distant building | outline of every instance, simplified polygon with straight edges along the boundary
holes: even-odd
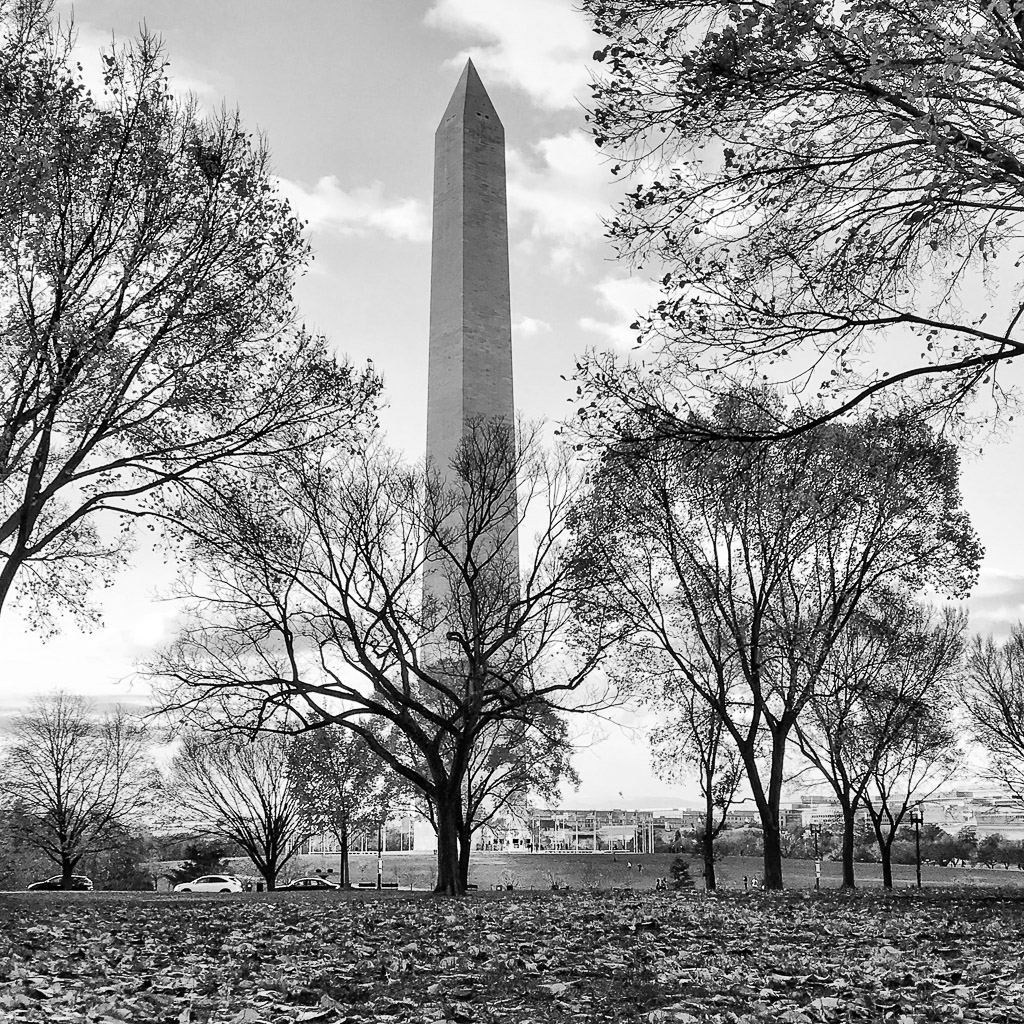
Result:
[[[924,823],[936,826],[953,836],[965,831],[971,831],[979,840],[997,832],[1009,840],[1024,840],[1024,805],[1005,790],[992,786],[965,787],[961,785],[936,792],[916,806],[921,810]],[[808,796],[795,803],[790,811],[784,813],[784,818],[805,826],[818,822],[828,829],[837,831],[842,828],[842,810],[837,800],[824,796]],[[868,822],[866,809],[859,809],[857,815],[858,821]],[[790,826],[784,820],[784,827]]]
[[[432,846],[436,849],[436,838],[430,825],[419,813],[411,812],[392,819],[387,822],[381,834],[385,852],[391,853],[419,851],[431,848],[431,844],[426,842],[424,832],[428,830],[433,840]],[[306,839],[299,850],[302,854],[335,856],[340,854],[340,844],[333,834],[326,832]],[[350,839],[349,848],[350,854],[376,853],[378,846],[378,831],[371,828],[358,833]]]
[[[1024,804],[1007,791],[999,787],[982,785],[975,787],[955,787],[935,794],[922,804],[924,822],[935,824],[952,835],[970,829],[979,840],[993,834],[999,834],[1008,840],[1024,840]]]
[[[533,807],[514,815],[498,816],[474,833],[474,850],[510,853],[551,852],[631,852],[646,853],[669,849],[692,838],[704,819],[703,809],[691,807],[660,809]],[[969,829],[980,839],[997,832],[1009,840],[1024,840],[1024,806],[1003,790],[982,787],[943,790],[921,804],[925,823],[936,825],[953,836]],[[780,820],[784,831],[819,823],[828,831],[839,832],[842,828],[842,811],[838,801],[821,793],[784,802]],[[427,818],[414,811],[389,821],[385,830],[385,852],[436,852],[436,834]],[[760,817],[752,800],[737,801],[729,810],[729,828],[760,828]],[[337,841],[328,834],[307,841],[302,853],[338,854]],[[377,832],[369,832],[353,841],[351,853],[376,853]],[[857,818],[867,824],[866,810],[859,810]]]
[[[575,852],[594,852],[618,850],[636,852],[651,852],[655,847],[655,811],[616,809],[607,810],[558,808],[537,808],[530,811],[527,822],[531,840],[531,848],[540,852],[568,851]]]

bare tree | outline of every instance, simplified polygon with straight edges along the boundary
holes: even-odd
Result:
[[[174,523],[184,488],[206,482],[212,467],[245,468],[278,452],[315,442],[350,443],[370,417],[379,382],[370,372],[359,373],[330,354],[326,342],[299,329],[291,291],[293,278],[310,257],[301,224],[276,192],[267,147],[246,131],[237,113],[203,119],[193,103],[180,104],[167,88],[165,54],[149,33],[104,55],[106,92],[93,97],[76,68],[69,35],[52,22],[52,0],[0,0],[0,310],[0,609],[14,596],[36,609],[34,624],[52,628],[51,605],[91,615],[86,595],[92,580],[105,580],[123,561],[132,520],[153,514]]]
[[[880,766],[889,756],[892,745],[902,743],[908,728],[921,717],[937,696],[943,701],[961,674],[967,624],[967,613],[947,607],[940,612],[930,606],[917,604],[902,594],[880,594],[852,619],[832,651],[808,705],[808,712],[794,725],[800,749],[831,786],[843,813],[842,863],[844,888],[855,886],[854,853],[857,811]]]
[[[879,846],[884,888],[893,888],[891,858],[892,846],[898,831],[913,806],[927,799],[952,777],[962,762],[951,717],[952,705],[949,694],[935,694],[918,706],[917,713],[904,719],[899,730],[890,733],[882,755],[873,768],[862,798]],[[866,724],[870,733],[875,721],[889,719],[883,705],[875,711],[874,720]]]
[[[184,736],[172,763],[168,789],[185,816],[191,816],[195,824],[237,844],[244,850],[265,880],[268,891],[274,890],[280,872],[294,856],[308,835],[308,827],[289,777],[287,740],[281,736],[267,735],[246,739],[190,732]]]
[[[1024,627],[1019,622],[1011,630],[1009,637],[1000,645],[991,637],[974,637],[968,653],[966,678],[960,692],[961,703],[967,713],[974,737],[987,753],[992,777],[1010,790],[1020,802],[1024,803]]]
[[[574,644],[569,598],[570,572],[561,550],[577,482],[567,454],[546,455],[532,434],[514,443],[505,425],[480,423],[466,435],[449,474],[412,471],[384,452],[335,460],[295,460],[262,486],[222,491],[217,502],[195,509],[196,555],[205,577],[194,589],[192,611],[176,642],[164,652],[155,670],[172,685],[164,703],[187,714],[212,715],[228,728],[247,721],[255,728],[304,729],[329,720],[352,730],[430,803],[438,833],[438,891],[464,892],[468,868],[467,772],[483,770],[483,751],[520,731],[517,742],[533,742],[555,711],[572,702],[611,641],[595,632],[585,650]],[[509,538],[525,520],[537,528],[516,587],[516,562]],[[402,739],[386,745],[369,721]]]
[[[704,805],[704,823],[698,830],[697,839],[702,853],[705,888],[712,891],[717,888],[715,864],[715,841],[726,825],[728,813],[745,775],[743,762],[731,741],[724,719],[684,680],[681,686],[669,686],[659,702],[672,717],[650,735],[655,773],[669,781],[687,778],[689,768],[695,767]]]
[[[296,736],[288,746],[288,772],[293,791],[309,829],[327,831],[338,841],[341,853],[341,883],[346,886],[350,885],[349,854],[351,844],[370,831],[382,825],[408,789],[408,784],[397,776],[359,734],[329,723]]]
[[[981,550],[960,503],[957,457],[954,448],[913,417],[868,417],[862,423],[827,426],[774,443],[690,443],[635,449],[634,457],[607,459],[578,510],[577,601],[584,620],[624,634],[639,664],[646,648],[667,655],[677,673],[721,719],[742,759],[764,832],[764,877],[767,888],[782,887],[780,803],[788,739],[818,684],[834,646],[865,598],[883,587],[932,585],[958,594],[974,581]],[[726,432],[748,420],[750,404],[723,402],[716,414]]]
[[[613,419],[624,435],[719,436],[723,425],[702,414],[687,416],[696,395],[728,389],[735,376],[765,378],[801,393],[808,415],[794,421],[759,421],[760,437],[804,428],[845,412],[884,390],[913,397],[925,410],[956,420],[979,394],[998,412],[1007,399],[998,375],[1004,362],[1024,351],[1021,329],[1021,230],[1024,225],[1024,82],[1019,71],[1024,25],[1022,0],[886,0],[813,5],[775,0],[582,0],[602,40],[591,120],[596,143],[636,180],[609,225],[609,235],[624,258],[651,267],[664,286],[664,298],[634,325],[645,348],[643,364],[623,365],[610,355],[583,361],[584,412]]]
[[[0,760],[0,791],[18,812],[10,819],[23,841],[53,861],[60,868],[63,888],[68,888],[76,866],[83,858],[116,847],[137,815],[154,800],[159,781],[148,755],[148,738],[141,723],[122,709],[100,716],[90,702],[61,691],[33,699],[29,709],[15,717],[10,742]]]

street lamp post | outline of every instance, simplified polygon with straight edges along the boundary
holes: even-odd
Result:
[[[814,841],[815,875],[815,889],[820,891],[821,866],[819,848],[819,841],[822,831],[822,825],[818,822],[814,822],[809,825],[809,829]]]
[[[918,888],[922,889],[921,868],[920,837],[920,828],[923,822],[923,812],[919,806],[910,810],[910,818],[915,830],[916,883]]]
[[[382,890],[383,860],[383,822],[380,822],[378,828],[377,884],[376,885],[377,890]]]

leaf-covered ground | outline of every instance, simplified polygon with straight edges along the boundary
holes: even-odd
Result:
[[[602,893],[486,893],[460,901],[421,896],[363,894],[177,897],[136,894],[38,894],[0,897],[0,1021],[6,1022],[261,1022],[454,1021],[458,1024],[543,1021],[754,1022],[871,1022],[1024,1021],[1024,903],[988,893],[732,895],[619,891]]]

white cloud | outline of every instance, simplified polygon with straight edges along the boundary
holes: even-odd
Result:
[[[170,62],[167,69],[169,90],[180,101],[192,96],[208,110],[218,106],[227,89],[228,82],[222,74],[200,66],[184,58],[167,53],[166,57]],[[101,30],[89,23],[75,20],[73,26],[75,42],[71,56],[81,64],[83,81],[96,99],[101,101],[105,90],[101,53],[110,53],[115,46],[120,48],[130,43],[132,39],[113,36],[111,32]]]
[[[599,307],[606,315],[601,319],[593,317],[583,317],[578,322],[582,329],[603,335],[607,340],[621,347],[631,347],[636,335],[629,325],[640,315],[646,314],[661,297],[661,290],[657,283],[649,278],[632,276],[628,277],[607,277],[594,286]]]
[[[528,225],[518,245],[530,255],[545,247],[552,267],[566,273],[580,269],[582,252],[589,247],[604,244],[602,217],[609,212],[614,194],[609,181],[609,173],[591,140],[583,132],[574,132],[547,138],[535,144],[529,157],[513,149],[507,155],[509,212],[513,228],[527,220]]]
[[[424,205],[419,199],[386,197],[382,182],[376,181],[367,186],[345,190],[334,175],[320,178],[311,188],[300,183],[281,178],[277,179],[281,191],[291,204],[296,214],[313,230],[324,229],[343,235],[364,235],[376,231],[395,239],[419,242],[430,239],[430,218]]]
[[[541,333],[546,333],[552,330],[551,324],[545,321],[527,316],[522,316],[513,327],[513,331],[517,336],[526,338],[535,336]]]
[[[966,603],[970,612],[972,629],[982,634],[993,633],[999,641],[1009,634],[1011,626],[1024,619],[1024,578],[1021,574],[985,568],[981,571],[978,584]]]
[[[428,25],[465,36],[481,38],[483,43],[463,49],[450,63],[459,67],[471,57],[486,81],[499,81],[526,92],[534,103],[546,109],[575,109],[580,101],[589,98],[587,63],[594,49],[593,37],[585,18],[564,0],[440,0],[435,0],[425,17]]]

